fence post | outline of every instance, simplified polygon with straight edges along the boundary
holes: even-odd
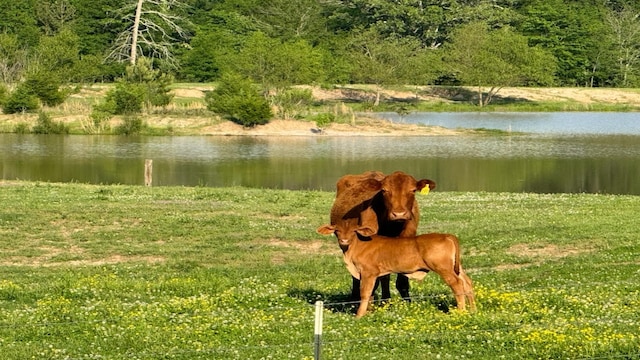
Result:
[[[314,342],[314,360],[320,360],[321,356],[321,347],[322,343],[321,341],[322,333],[323,311],[323,301],[316,301],[315,306],[315,319]]]
[[[145,169],[144,174],[145,180],[145,186],[152,186],[152,168],[153,160],[151,159],[146,159],[145,162]]]

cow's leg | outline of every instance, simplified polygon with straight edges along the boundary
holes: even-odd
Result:
[[[356,314],[356,318],[360,318],[366,314],[370,299],[371,299],[371,294],[376,281],[376,276],[365,276],[361,273],[360,290],[360,304]]]
[[[379,282],[381,289],[382,295],[381,299],[384,301],[388,300],[391,298],[390,291],[390,274],[379,277],[377,280],[377,284]]]
[[[351,301],[359,301],[360,299],[360,280],[354,277],[352,277],[352,284]]]
[[[396,284],[396,288],[399,292],[402,298],[407,301],[409,302],[411,301],[409,291],[410,288],[409,279],[407,276],[400,274],[397,275]]]

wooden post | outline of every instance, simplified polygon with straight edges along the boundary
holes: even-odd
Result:
[[[323,309],[323,301],[316,301],[315,305],[314,334],[314,360],[320,360],[321,358],[322,337]]]
[[[145,181],[145,186],[152,186],[152,170],[153,160],[149,159],[145,159],[145,169],[144,173]]]

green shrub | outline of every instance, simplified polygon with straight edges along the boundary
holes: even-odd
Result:
[[[37,124],[33,127],[32,132],[36,134],[69,134],[69,127],[61,122],[54,122],[48,114],[42,111],[39,114],[37,121]]]
[[[308,89],[287,89],[277,93],[271,100],[278,110],[278,116],[284,119],[296,118],[312,104],[313,100],[312,90]]]
[[[0,82],[0,107],[4,107],[5,102],[6,102],[10,94],[8,89],[5,84],[1,84]]]
[[[116,87],[108,92],[105,98],[105,102],[98,105],[98,110],[113,114],[133,114],[140,113],[142,110],[145,97],[145,90],[142,85],[134,83],[130,83],[123,81],[119,81],[116,85]]]
[[[29,112],[38,109],[40,105],[37,97],[22,83],[9,95],[4,104],[3,108],[3,112],[6,114],[20,113],[25,112]]]
[[[142,120],[138,117],[128,117],[128,116],[124,118],[123,123],[119,125],[114,129],[114,133],[118,135],[132,135],[139,134],[143,128],[143,124]]]
[[[336,118],[336,116],[332,113],[322,113],[315,116],[316,127],[317,126],[321,130],[331,123],[335,122]]]
[[[273,115],[270,107],[267,101],[254,89],[253,85],[249,80],[236,75],[225,75],[221,80],[216,89],[206,94],[205,99],[208,109],[232,121],[247,127],[268,123]]]
[[[48,106],[55,106],[63,103],[68,96],[68,92],[60,90],[61,83],[53,74],[44,72],[36,72],[29,74],[23,84],[28,90],[31,93],[38,97],[42,102],[44,104]]]
[[[173,94],[170,94],[170,86],[173,82],[173,76],[166,74],[161,74],[160,76],[156,77],[154,81],[147,83],[147,98],[148,106],[154,106],[165,107],[171,102],[173,98]]]
[[[17,134],[28,134],[30,131],[29,125],[26,123],[22,122],[15,125],[13,132]]]

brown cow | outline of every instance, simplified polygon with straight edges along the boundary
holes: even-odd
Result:
[[[388,176],[376,171],[372,171],[357,175],[345,175],[338,180],[336,187],[336,199],[331,210],[331,224],[350,219],[357,224],[361,212],[370,207],[376,212],[378,221],[378,234],[390,237],[405,236],[415,236],[417,231],[419,216],[418,204],[415,198],[415,192],[427,186],[431,189],[435,189],[436,183],[427,179],[417,181],[412,177],[402,172],[395,172]],[[409,300],[409,283],[408,278],[399,273],[396,283],[396,287],[403,298]],[[385,275],[380,280],[382,287],[382,299],[390,299],[390,275]],[[352,289],[352,296],[354,300],[360,299],[360,281],[354,277]]]
[[[421,280],[428,271],[435,271],[449,285],[456,299],[458,309],[463,310],[467,307],[465,302],[468,298],[470,310],[475,311],[475,301],[472,281],[464,272],[461,265],[459,239],[453,235],[432,233],[411,237],[391,238],[374,234],[377,221],[372,210],[368,209],[363,212],[359,225],[351,219],[335,225],[323,225],[316,230],[320,233],[326,235],[335,234],[342,250],[345,263],[352,276],[361,280],[360,287],[361,298],[356,317],[362,317],[366,313],[369,302],[376,278],[386,274],[396,273]]]

